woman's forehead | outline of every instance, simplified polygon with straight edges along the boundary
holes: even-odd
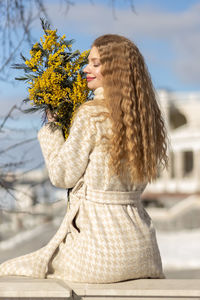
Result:
[[[92,48],[88,57],[88,58],[93,59],[99,59],[100,57],[98,50],[96,47],[92,47]]]

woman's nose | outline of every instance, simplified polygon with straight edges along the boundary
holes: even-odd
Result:
[[[83,70],[83,72],[88,73],[89,73],[89,69],[90,71],[88,64]]]

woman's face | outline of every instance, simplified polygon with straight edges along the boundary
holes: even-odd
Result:
[[[99,53],[97,48],[93,46],[88,57],[88,64],[84,69],[83,71],[87,74],[86,75],[88,86],[89,89],[97,89],[98,87],[102,87],[102,80],[103,78],[101,74],[101,66]]]

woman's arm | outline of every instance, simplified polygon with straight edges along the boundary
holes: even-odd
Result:
[[[88,163],[89,155],[93,147],[94,143],[94,133],[91,125],[89,116],[84,108],[81,108],[77,114],[74,121],[70,131],[69,138],[65,141],[61,130],[59,128],[53,132],[47,123],[38,133],[38,137],[42,151],[48,171],[50,179],[53,185],[63,188],[70,188],[74,186],[84,173]]]

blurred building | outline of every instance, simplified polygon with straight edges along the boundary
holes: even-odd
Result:
[[[169,146],[168,150],[169,154],[169,169],[161,172],[157,181],[149,185],[146,190],[146,197],[150,196],[150,194],[155,196],[167,195],[165,196],[173,195],[186,197],[188,195],[200,193],[200,120],[199,116],[200,106],[200,93],[198,92],[189,93],[177,92],[172,92],[165,90],[158,90],[158,98],[163,114],[169,137]]]

